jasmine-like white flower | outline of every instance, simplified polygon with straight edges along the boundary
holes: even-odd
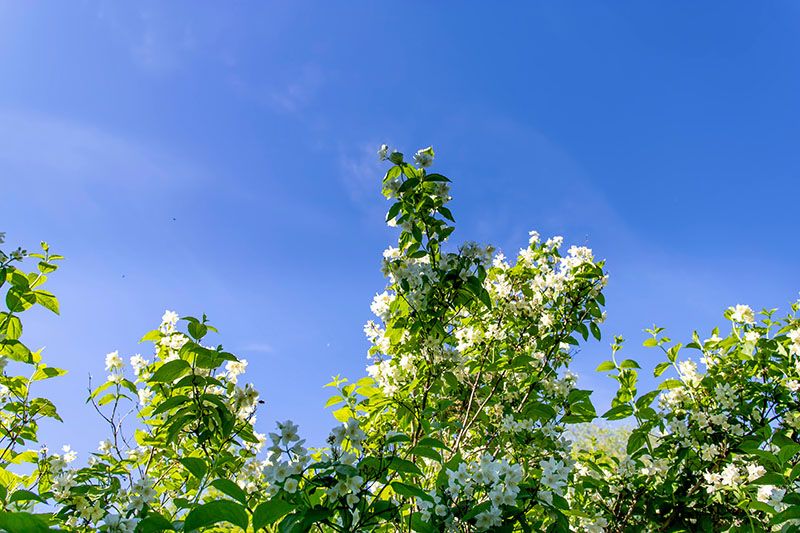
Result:
[[[730,308],[731,313],[730,317],[732,321],[744,324],[755,324],[755,315],[753,311],[748,305],[738,304]]]
[[[115,352],[108,353],[105,358],[105,369],[108,371],[121,370],[123,366],[123,360],[119,355],[118,351],[113,351]]]
[[[423,149],[418,150],[414,156],[414,160],[416,164],[420,167],[425,168],[429,167],[433,163],[434,153],[432,147],[428,147]]]
[[[99,443],[98,449],[101,453],[106,454],[110,453],[113,447],[113,443],[109,440],[104,440]]]
[[[387,159],[388,152],[390,147],[386,144],[382,144],[380,148],[377,153],[379,161],[383,161]]]
[[[760,465],[756,464],[747,464],[747,476],[748,482],[752,482],[766,474],[766,470]]]
[[[295,492],[296,491],[298,486],[298,481],[293,478],[289,478],[285,480],[284,485],[283,487],[285,491],[291,494]]]

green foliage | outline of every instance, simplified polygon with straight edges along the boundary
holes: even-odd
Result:
[[[0,252],[0,288],[5,306],[0,313],[0,505],[0,531],[48,530],[130,532],[183,531],[353,532],[712,531],[791,531],[800,523],[800,323],[797,304],[780,320],[771,309],[757,314],[740,304],[724,312],[732,328],[723,338],[717,328],[702,342],[696,332],[685,346],[665,337],[663,328],[652,327],[644,346],[661,353],[652,373],[660,380],[655,390],[640,392],[640,362],[619,356],[625,341],[615,336],[610,357],[596,368],[617,382],[617,393],[599,422],[590,391],[579,389],[569,367],[583,340],[601,340],[606,272],[588,248],[572,246],[563,253],[560,236],[543,241],[535,231],[512,261],[490,247],[468,242],[456,247],[449,240],[454,230],[448,177],[428,171],[436,155],[431,147],[417,151],[412,163],[383,145],[378,157],[390,163],[381,187],[390,203],[386,221],[399,229],[398,244],[384,251],[382,269],[388,284],[370,306],[377,317],[363,328],[370,342],[368,376],[354,381],[336,376],[327,404],[337,422],[323,448],[308,449],[293,421],[282,421],[268,436],[255,431],[255,415],[261,401],[252,384],[241,382],[248,363],[209,340],[219,332],[207,320],[166,311],[158,327],[141,338],[153,348],[151,356],[134,355],[127,364],[116,351],[105,356],[106,380],[92,388],[87,400],[108,428],[108,438],[82,467],[73,466],[76,454],[67,447],[60,453],[33,449],[41,418],[61,419],[51,401],[31,395],[32,383],[64,375],[23,343],[22,313],[37,305],[58,314],[58,300],[42,286],[62,258],[42,244],[42,253]],[[707,370],[703,373],[682,351],[694,350]]]

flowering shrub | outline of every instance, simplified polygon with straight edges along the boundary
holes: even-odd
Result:
[[[390,204],[386,222],[399,230],[398,242],[382,254],[387,286],[371,303],[375,318],[363,327],[370,344],[367,376],[353,382],[337,376],[329,385],[334,392],[327,403],[338,422],[323,447],[310,449],[292,421],[281,422],[267,435],[255,430],[259,393],[244,378],[247,362],[207,339],[218,331],[205,318],[183,317],[167,310],[159,326],[141,339],[153,345],[152,353],[124,358],[114,351],[105,357],[106,380],[91,390],[89,402],[108,429],[108,438],[78,467],[74,450],[35,448],[37,420],[58,415],[49,400],[30,396],[32,382],[62,374],[21,343],[20,313],[37,304],[58,312],[56,299],[40,287],[59,259],[44,243],[42,254],[0,253],[0,287],[5,287],[7,311],[0,313],[0,363],[11,362],[0,378],[2,461],[0,473],[0,529],[13,533],[46,530],[129,532],[181,531],[378,532],[791,530],[800,518],[800,404],[800,320],[794,314],[779,320],[771,310],[758,317],[742,304],[725,312],[733,327],[724,339],[718,329],[704,342],[696,334],[686,348],[697,351],[705,373],[656,327],[645,345],[659,348],[667,358],[654,369],[663,380],[656,391],[638,394],[638,362],[616,358],[624,341],[616,337],[611,359],[597,367],[618,381],[619,390],[601,426],[587,390],[579,389],[569,367],[581,340],[600,339],[607,274],[588,248],[574,246],[562,251],[562,238],[541,239],[535,231],[513,259],[477,243],[449,244],[455,221],[448,208],[450,179],[428,170],[436,157],[431,147],[416,152],[412,164],[383,145],[378,156],[390,164],[381,186]],[[20,267],[27,259],[38,259],[38,271],[27,275]],[[10,372],[32,367],[29,379]]]

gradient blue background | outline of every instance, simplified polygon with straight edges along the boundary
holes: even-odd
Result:
[[[629,338],[628,354],[653,367],[658,354],[641,348],[642,329],[656,322],[682,341],[697,327],[705,337],[727,306],[741,303],[786,309],[800,289],[800,184],[800,6],[794,2],[554,2],[528,3],[224,2],[0,3],[0,226],[11,244],[34,245],[44,238],[69,259],[49,284],[63,304],[60,319],[37,310],[26,315],[24,340],[70,374],[39,389],[57,401],[66,423],[45,425],[44,436],[53,448],[67,442],[87,456],[106,431],[84,401],[88,375],[104,380],[103,355],[118,348],[125,356],[150,349],[135,342],[170,308],[189,315],[206,312],[223,333],[219,341],[250,361],[248,375],[268,402],[259,416],[258,430],[270,430],[275,419],[294,418],[311,441],[319,443],[334,420],[321,408],[329,392],[321,387],[333,375],[362,376],[367,345],[362,333],[372,295],[384,287],[378,260],[395,233],[381,224],[387,207],[378,190],[383,168],[374,152],[383,141],[408,153],[430,144],[437,150],[436,169],[454,179],[452,207],[459,226],[452,239],[491,242],[510,255],[525,243],[529,229],[593,247],[611,271],[604,341],[585,344],[574,362],[583,386],[596,389],[595,399],[602,409],[614,391],[612,380],[592,373],[617,332]]]

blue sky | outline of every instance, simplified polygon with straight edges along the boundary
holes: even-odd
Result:
[[[682,341],[696,328],[707,333],[727,306],[741,303],[786,309],[800,291],[798,200],[800,196],[800,8],[793,2],[660,2],[396,3],[358,2],[0,3],[0,226],[11,244],[33,245],[44,238],[68,259],[49,285],[62,301],[62,317],[29,312],[24,340],[71,373],[42,390],[59,404],[65,423],[47,425],[42,433],[52,447],[68,442],[83,453],[93,450],[105,431],[84,401],[88,375],[104,379],[103,354],[116,349],[127,355],[150,349],[135,342],[158,322],[165,308],[208,317],[221,329],[220,342],[250,362],[248,374],[267,402],[257,426],[265,432],[276,419],[293,418],[312,441],[319,442],[334,419],[321,408],[329,392],[321,387],[333,375],[362,376],[367,345],[361,331],[373,294],[384,289],[378,259],[394,234],[381,224],[387,206],[378,191],[382,169],[374,152],[383,141],[408,153],[430,144],[437,150],[436,169],[454,179],[452,208],[458,223],[453,239],[491,242],[510,254],[525,243],[529,229],[592,247],[611,273],[604,341],[585,345],[574,361],[583,386],[596,389],[596,402],[604,407],[614,390],[610,379],[592,373],[616,333],[629,338],[628,354],[653,367],[657,354],[640,348],[644,328],[656,322]]]

